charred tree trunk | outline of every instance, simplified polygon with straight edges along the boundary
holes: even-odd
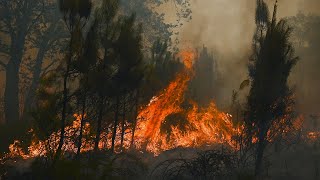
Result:
[[[19,119],[19,65],[15,64],[13,60],[12,60],[7,64],[6,71],[6,83],[4,95],[4,103],[5,117],[6,123],[14,123],[18,121]]]
[[[99,144],[101,132],[102,119],[103,115],[104,103],[104,96],[102,95],[100,95],[99,104],[99,111],[97,123],[97,130],[96,134],[97,133],[95,138],[95,142],[94,151],[98,151],[99,147]]]
[[[84,119],[86,107],[86,96],[87,94],[85,89],[84,91],[82,105],[81,119],[80,126],[80,131],[78,141],[77,154],[77,158],[79,158],[80,153],[82,144],[83,130],[84,123],[85,117]]]
[[[117,130],[118,119],[119,113],[119,95],[117,95],[116,98],[116,105],[115,112],[114,121],[114,125],[112,137],[111,152],[114,152],[115,146],[115,142]]]
[[[262,172],[263,157],[265,148],[266,146],[266,138],[267,134],[266,127],[265,129],[263,125],[263,128],[261,128],[259,134],[257,147],[256,152],[255,170],[255,174],[256,178],[259,178],[261,176]]]
[[[40,47],[36,58],[35,65],[33,68],[33,76],[32,80],[24,105],[25,109],[24,107],[23,116],[21,117],[25,118],[27,117],[27,113],[34,107],[35,98],[36,94],[36,91],[39,85],[40,77],[42,69],[42,66],[44,58],[47,48],[47,42],[42,42],[40,45]]]
[[[62,106],[60,131],[61,131],[60,136],[59,144],[54,158],[54,162],[60,158],[62,151],[62,147],[64,143],[65,124],[66,118],[66,111],[68,99],[68,86],[67,88],[69,74],[71,59],[71,54],[68,58],[67,67],[64,75],[63,86],[63,97]],[[71,44],[70,45],[71,47]]]
[[[121,135],[121,139],[120,148],[122,151],[124,138],[125,130],[125,125],[126,111],[126,99],[124,96],[123,108],[123,112],[122,116],[123,115],[122,119],[122,123],[120,124],[122,124],[121,131],[122,129]]]
[[[138,105],[139,101],[138,103],[139,97],[139,90],[137,90],[136,94],[135,105],[135,109],[133,123],[132,133],[131,142],[130,148],[134,148],[134,138],[136,127],[138,112]]]
[[[105,104],[105,97],[103,93],[101,92],[99,92],[99,111],[97,125],[97,131],[96,133],[94,150],[95,151],[97,152],[99,148],[99,144],[100,140],[102,122],[104,106]],[[103,68],[102,72],[105,72],[106,65],[104,62],[103,66]],[[106,51],[104,55],[105,59],[104,57],[104,61],[105,63],[106,61],[107,53]],[[107,126],[107,130],[108,132],[108,128]],[[109,132],[105,133],[108,134],[108,133]]]
[[[279,137],[277,137],[274,141],[274,149],[275,153],[278,153],[281,149],[282,134],[280,134]]]
[[[26,32],[22,31],[18,31],[16,36],[12,37],[12,43],[10,49],[11,58],[6,67],[6,85],[4,95],[4,106],[6,123],[13,123],[19,121],[20,116],[18,115],[20,114],[19,109],[19,73],[20,65],[22,60],[24,49],[25,40]]]
[[[316,180],[320,179],[320,167],[319,169],[320,165],[319,159],[315,158],[314,167],[315,165],[315,180]]]

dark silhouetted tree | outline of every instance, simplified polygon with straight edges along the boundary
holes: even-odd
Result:
[[[79,94],[78,98],[82,107],[81,108],[81,114],[80,131],[78,139],[77,150],[77,156],[79,157],[82,144],[84,122],[87,115],[87,100],[89,92],[91,89],[91,87],[89,83],[89,74],[96,69],[94,67],[96,64],[98,59],[97,32],[97,22],[95,19],[94,22],[86,36],[80,57],[72,64],[75,66],[75,70],[80,73],[80,81]]]
[[[176,56],[176,54],[171,52],[169,49],[170,49],[170,43],[166,41],[161,41],[159,38],[158,40],[154,42],[151,51],[150,64],[148,76],[146,79],[145,85],[148,87],[144,88],[145,92],[143,92],[143,93],[148,101],[151,97],[158,92],[166,87],[171,81],[175,76],[184,66],[179,60]]]
[[[4,62],[2,58],[0,62],[0,66],[5,69],[6,75],[6,83],[4,95],[4,102],[5,116],[6,122],[14,122],[18,121],[20,117],[19,106],[19,74],[20,66],[22,62],[28,37],[35,33],[33,31],[40,21],[42,14],[47,6],[48,1],[34,0],[25,1],[15,0],[9,1],[5,0],[1,0],[0,3],[1,18],[0,22],[1,28],[0,30],[4,39],[8,39],[9,42],[2,41],[0,44],[0,51],[7,56],[8,61]]]
[[[116,100],[115,107],[114,128],[113,126],[112,142],[111,151],[114,152],[115,141],[117,130],[117,126],[119,122],[120,101],[120,97],[123,96],[125,97],[128,93],[136,89],[139,85],[143,77],[144,66],[143,59],[142,48],[141,25],[137,26],[135,23],[135,16],[133,15],[128,18],[124,18],[121,23],[120,33],[117,41],[115,47],[115,52],[118,58],[118,70],[113,78],[114,86],[117,91],[114,91],[114,95]]]
[[[63,17],[71,37],[66,55],[64,66],[65,69],[63,75],[63,93],[62,102],[61,121],[61,125],[60,132],[61,130],[59,145],[56,152],[55,156],[55,160],[59,159],[61,155],[64,142],[64,137],[66,121],[67,111],[67,106],[69,99],[69,95],[68,80],[70,76],[70,73],[72,69],[72,63],[79,58],[81,46],[83,39],[83,28],[87,22],[89,18],[91,13],[92,3],[90,0],[59,0],[59,6],[60,10],[63,14]]]
[[[119,6],[119,0],[104,0],[99,8],[96,12],[96,19],[98,28],[97,35],[101,40],[97,42],[99,47],[103,52],[99,56],[99,60],[93,70],[89,75],[89,83],[98,99],[96,105],[97,115],[96,130],[96,134],[94,144],[94,149],[96,152],[99,148],[99,145],[101,133],[103,129],[103,125],[107,125],[105,128],[108,134],[109,126],[110,122],[103,122],[104,115],[110,111],[111,99],[114,89],[112,89],[112,78],[116,72],[117,68],[117,64],[115,52],[114,48],[117,40],[117,36],[119,31],[119,23],[117,19]]]
[[[217,65],[215,60],[212,54],[210,54],[210,53],[206,47],[204,47],[200,50],[198,58],[196,59],[193,67],[195,68],[195,72],[194,76],[191,80],[189,86],[190,95],[192,99],[201,105],[205,106],[209,104],[213,99],[215,94],[217,94],[215,87],[216,86],[217,86],[216,82],[217,78]]]
[[[35,59],[31,59],[28,63],[28,68],[31,73],[31,78],[30,82],[27,86],[27,91],[25,95],[24,106],[22,118],[27,118],[30,111],[34,108],[36,99],[36,91],[39,85],[40,80],[42,76],[45,76],[48,72],[53,70],[60,62],[56,60],[59,54],[62,50],[68,37],[67,32],[63,25],[61,17],[59,12],[56,8],[56,3],[52,3],[51,7],[46,7],[46,9],[43,13],[39,25],[35,28],[35,32],[33,35],[29,36],[28,41],[30,41],[31,46],[27,48],[32,49],[32,48],[37,49],[37,53]]]
[[[291,116],[288,114],[291,113],[294,100],[292,97],[292,92],[288,86],[288,78],[293,67],[296,63],[298,59],[294,54],[294,50],[289,40],[292,29],[287,24],[285,20],[280,20],[278,23],[276,19],[277,9],[277,3],[275,3],[273,15],[272,19],[268,22],[266,31],[257,43],[258,49],[254,49],[252,60],[249,66],[249,74],[251,81],[251,86],[248,98],[247,116],[245,119],[245,126],[248,137],[248,143],[251,143],[254,136],[257,137],[256,159],[255,166],[255,172],[256,176],[260,176],[262,169],[262,163],[264,151],[268,143],[268,137],[274,125],[287,125],[285,124],[281,124],[283,119],[288,119],[289,122]]]
[[[175,33],[176,36],[179,32],[176,29],[182,26],[185,22],[189,21],[192,17],[191,5],[190,0],[165,0],[161,1],[157,0],[138,0],[134,1],[121,0],[120,3],[121,11],[128,15],[135,12],[136,16],[137,22],[142,24],[144,28],[143,36],[144,38],[144,47],[150,48],[156,40],[160,38],[163,40],[170,41],[167,43],[175,43],[170,40]],[[166,22],[165,17],[165,13],[159,13],[156,9],[162,5],[169,6],[175,6],[171,9],[174,9],[174,13],[171,17],[175,17],[175,22]],[[178,44],[178,41],[174,42]],[[149,50],[148,48],[144,50]]]
[[[46,143],[45,146],[45,150],[49,153],[46,155],[50,158],[53,158],[55,152],[52,151],[56,148],[51,146],[51,141],[45,141],[49,139],[51,134],[59,129],[59,120],[60,120],[58,115],[60,110],[59,100],[61,99],[61,94],[58,89],[60,87],[55,84],[59,84],[59,78],[57,77],[58,73],[51,73],[41,78],[39,84],[39,88],[37,88],[37,99],[35,103],[34,101],[35,106],[33,108],[30,113],[33,118],[32,125],[33,129],[33,133],[35,134],[38,139],[42,140]]]

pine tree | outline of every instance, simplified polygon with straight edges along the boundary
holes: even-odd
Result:
[[[194,67],[195,71],[194,76],[191,80],[189,84],[189,89],[191,98],[198,103],[203,106],[207,106],[213,99],[215,94],[216,94],[215,89],[217,77],[217,68],[216,70],[217,65],[215,60],[213,56],[208,50],[205,46],[200,51],[199,53],[199,57],[195,60]]]
[[[61,119],[60,138],[59,145],[56,152],[55,157],[55,161],[59,159],[61,155],[64,142],[64,137],[66,121],[67,111],[67,104],[69,100],[68,80],[70,76],[70,72],[72,69],[72,64],[75,59],[79,58],[81,44],[83,40],[82,35],[82,29],[89,17],[90,16],[92,4],[90,0],[59,0],[59,6],[60,10],[63,14],[64,19],[71,36],[67,54],[66,52],[65,69],[63,75],[63,91],[62,104]]]
[[[80,76],[79,99],[82,106],[81,109],[81,114],[80,131],[78,139],[77,150],[77,157],[79,157],[82,144],[83,130],[84,122],[87,115],[86,110],[87,112],[87,99],[91,89],[91,87],[89,83],[89,74],[93,71],[98,59],[97,33],[97,22],[95,19],[90,29],[86,36],[86,38],[83,45],[81,54],[77,61],[74,62],[75,68],[75,70],[79,71]]]
[[[143,77],[144,66],[143,63],[142,47],[141,26],[136,26],[135,21],[135,16],[133,15],[128,18],[124,18],[121,23],[120,33],[115,46],[115,52],[118,56],[118,70],[113,78],[114,86],[116,90],[114,95],[116,100],[115,103],[115,109],[114,124],[112,138],[112,142],[111,151],[114,152],[115,147],[115,143],[117,128],[119,122],[120,100],[120,96],[124,97],[138,87]]]
[[[259,48],[254,50],[251,63],[249,66],[249,74],[251,81],[251,87],[248,99],[247,116],[245,120],[245,125],[248,137],[248,143],[252,143],[252,137],[256,136],[258,138],[256,152],[255,172],[256,176],[260,176],[262,169],[262,162],[264,151],[268,143],[268,133],[275,124],[283,125],[279,122],[283,119],[290,118],[287,113],[291,113],[290,108],[294,104],[294,99],[292,99],[292,92],[288,85],[288,78],[293,67],[299,58],[294,55],[294,50],[289,40],[292,29],[287,24],[285,20],[280,20],[278,23],[276,19],[277,9],[277,3],[275,3],[273,15],[272,19],[268,22],[266,32],[260,39],[257,46]]]

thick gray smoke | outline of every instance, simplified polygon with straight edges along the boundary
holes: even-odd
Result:
[[[231,99],[232,90],[238,89],[241,82],[247,78],[247,63],[250,55],[252,38],[255,27],[254,21],[256,1],[254,0],[192,0],[192,9],[193,13],[191,22],[185,24],[185,25],[180,31],[181,46],[189,46],[200,47],[204,44],[210,49],[212,49],[217,58],[224,82],[221,95],[222,97],[220,104],[228,105],[230,103]],[[300,12],[308,14],[320,15],[320,11],[317,10],[320,8],[320,0],[278,0],[278,18],[282,18],[296,15]],[[275,0],[266,0],[269,6],[270,13],[272,13]],[[304,88],[297,91],[305,93],[310,88],[315,88],[313,87],[299,87],[297,88]],[[301,57],[302,61],[299,63],[305,63],[305,58]],[[292,84],[296,84],[296,80],[291,80]],[[295,73],[294,77],[300,76]],[[315,106],[320,107],[319,103]],[[312,107],[316,104],[312,103]]]
[[[193,20],[182,29],[181,38],[181,43],[189,43],[195,46],[202,46],[203,44],[214,51],[215,57],[217,58],[220,72],[223,79],[220,96],[221,96],[219,104],[226,105],[230,104],[232,91],[233,89],[237,89],[242,81],[246,78],[246,64],[251,46],[253,31],[254,33],[254,18],[255,2],[251,0],[232,1],[214,0],[194,0],[192,5],[193,15]]]

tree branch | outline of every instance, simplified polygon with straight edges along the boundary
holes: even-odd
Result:
[[[36,23],[37,22],[38,22],[40,18],[43,13],[43,10],[41,10],[39,14],[32,20],[30,25],[29,26],[27,30],[27,34],[30,33],[31,30]]]
[[[10,54],[9,49],[6,45],[0,43],[0,53],[3,53],[9,55]]]
[[[41,78],[42,77],[46,75],[50,72],[53,71],[49,69],[57,63],[57,61],[53,61],[46,67],[42,70]]]
[[[7,65],[3,62],[0,60],[0,67],[3,67],[1,68],[6,69]]]
[[[10,34],[9,30],[8,30],[4,28],[2,28],[1,30],[0,28],[0,32],[6,34]],[[1,25],[0,23],[1,27],[4,27]],[[3,24],[4,24],[4,23],[3,22]]]
[[[11,37],[11,39],[14,35],[15,31],[12,26],[11,27],[10,20],[8,19],[3,19],[3,21],[2,21],[8,30],[7,33],[8,31]]]

